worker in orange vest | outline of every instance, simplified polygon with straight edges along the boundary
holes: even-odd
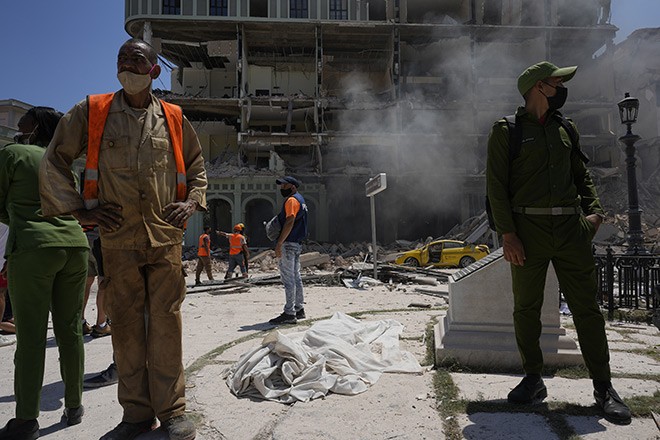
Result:
[[[195,437],[197,429],[186,413],[185,382],[182,354],[182,325],[180,309],[186,294],[181,258],[184,227],[186,222],[195,211],[206,211],[206,195],[207,181],[201,147],[194,129],[179,106],[158,99],[152,92],[152,83],[161,73],[157,51],[145,41],[131,38],[121,46],[116,58],[117,76],[122,89],[114,93],[91,95],[74,106],[61,120],[40,166],[40,204],[44,216],[72,214],[83,224],[97,224],[100,230],[106,287],[105,309],[112,320],[112,339],[119,380],[118,400],[123,409],[122,422],[101,438],[105,440],[134,437],[152,429],[156,417],[171,440],[189,440]],[[73,160],[86,155],[83,197],[77,192],[71,169]]]
[[[210,237],[211,227],[204,227],[204,233],[199,237],[198,250],[197,254],[198,256],[198,261],[196,269],[196,274],[195,285],[200,284],[200,276],[203,270],[205,269],[209,280],[214,280],[212,273],[210,241]]]
[[[232,234],[220,231],[217,231],[218,234],[225,237],[229,240],[229,255],[228,268],[224,278],[229,280],[232,276],[234,271],[237,266],[240,268],[243,278],[247,278],[247,260],[249,257],[249,250],[247,246],[247,241],[245,237],[242,233],[244,229],[243,223],[239,223],[234,226]]]

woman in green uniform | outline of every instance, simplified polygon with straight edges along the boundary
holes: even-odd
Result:
[[[64,415],[69,425],[80,423],[83,411],[81,403],[84,356],[81,323],[81,315],[87,268],[88,244],[82,229],[73,217],[42,217],[38,175],[40,162],[60,120],[62,114],[49,107],[33,107],[21,118],[15,144],[11,144],[0,150],[0,221],[9,225],[10,230],[5,253],[8,263],[9,290],[15,318],[17,341],[15,356],[14,388],[16,404],[16,418],[10,420],[0,431],[0,440],[15,439],[35,439],[39,437],[38,414],[43,381],[49,310],[52,314],[52,325],[59,351],[60,369],[65,389],[64,402],[65,406]]]

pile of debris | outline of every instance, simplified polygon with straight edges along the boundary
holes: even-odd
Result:
[[[613,246],[624,246],[626,242],[625,236],[628,229],[628,193],[627,180],[623,178],[612,178],[608,179],[602,178],[597,183],[599,198],[607,213],[607,217],[603,226],[606,226],[607,235],[599,231],[597,244]],[[660,253],[660,246],[658,242],[660,238],[660,170],[656,170],[649,178],[638,182],[638,201],[641,212],[642,230],[646,249],[655,254]],[[625,175],[625,171],[618,170],[619,177]]]
[[[243,177],[262,176],[275,176],[275,173],[266,168],[258,168],[255,166],[241,166],[237,164],[237,160],[231,161],[216,160],[220,158],[216,158],[214,161],[205,163],[206,171],[209,178]]]

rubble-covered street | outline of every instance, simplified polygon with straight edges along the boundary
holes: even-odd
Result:
[[[306,286],[307,320],[279,329],[285,333],[304,330],[317,320],[329,318],[337,310],[365,320],[395,319],[405,326],[400,342],[402,349],[412,352],[425,369],[422,375],[385,374],[364,393],[350,397],[330,393],[325,399],[290,405],[233,396],[221,376],[223,371],[274,329],[266,322],[281,312],[283,293],[281,285],[245,285],[240,293],[224,292],[207,284],[193,288],[194,277],[189,273],[190,290],[182,309],[184,324],[184,364],[186,368],[189,409],[199,427],[198,438],[203,440],[294,439],[429,439],[452,438],[483,439],[578,438],[589,439],[657,439],[660,433],[651,415],[660,400],[660,333],[657,328],[645,324],[614,322],[607,324],[616,387],[635,413],[631,426],[616,426],[599,417],[591,396],[591,383],[583,369],[561,370],[546,379],[550,397],[542,405],[515,407],[506,404],[506,394],[519,380],[518,374],[474,371],[448,366],[433,370],[427,352],[430,325],[445,317],[447,309],[447,284],[439,281],[435,286],[400,283],[394,289],[390,284],[363,285],[359,288],[318,284]],[[60,420],[63,409],[62,384],[59,376],[58,357],[50,328],[40,421],[42,436],[53,440],[97,438],[120,421],[121,409],[116,400],[116,385],[85,391],[83,397],[86,413],[82,424],[69,428]],[[86,377],[105,369],[111,360],[111,338],[86,339]],[[12,380],[0,382],[0,413],[6,420],[12,416],[14,408]],[[5,372],[12,371],[13,346],[2,347],[0,366]],[[262,272],[255,269],[251,275],[255,280],[276,277],[278,272]],[[562,324],[575,339],[570,316],[562,316]],[[167,438],[161,431],[154,431],[139,440]],[[228,284],[240,286],[241,281]]]

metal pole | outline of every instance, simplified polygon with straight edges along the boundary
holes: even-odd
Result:
[[[632,254],[636,254],[645,253],[641,227],[641,212],[639,208],[637,183],[636,176],[635,142],[641,138],[631,132],[631,124],[628,124],[628,129],[626,134],[618,139],[626,145],[626,155],[628,194],[628,230],[627,239],[629,247],[627,253]]]
[[[371,215],[372,237],[372,253],[374,272],[374,279],[378,279],[377,276],[377,259],[376,236],[376,231],[375,208],[375,195],[370,196]]]

